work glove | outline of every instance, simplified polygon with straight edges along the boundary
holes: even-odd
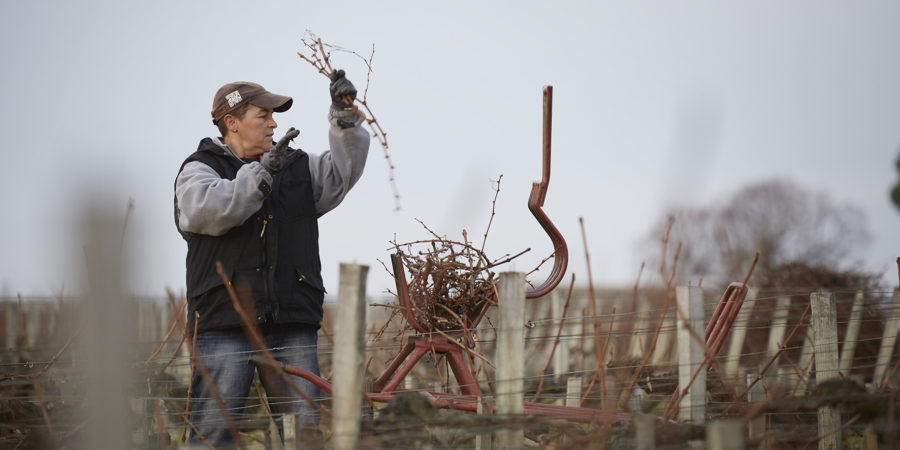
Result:
[[[356,97],[357,91],[353,85],[345,76],[344,70],[336,70],[331,73],[330,95],[331,94],[333,108],[337,110],[348,110],[352,109],[352,104]],[[345,100],[349,100],[348,104]]]
[[[301,155],[301,152],[289,148],[288,144],[291,140],[299,135],[299,131],[292,127],[287,130],[285,135],[278,141],[274,147],[263,155],[260,161],[261,165],[273,176],[288,166]]]

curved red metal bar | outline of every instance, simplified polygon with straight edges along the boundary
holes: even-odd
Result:
[[[543,119],[542,178],[540,182],[534,182],[528,202],[529,209],[550,238],[554,246],[554,265],[548,278],[541,284],[526,292],[526,298],[532,299],[541,297],[552,291],[561,281],[566,271],[568,260],[567,246],[564,238],[547,216],[542,209],[546,195],[550,177],[552,113],[552,86],[545,86],[543,92]]]
[[[418,332],[427,334],[428,332],[424,327],[417,322],[412,312],[412,307],[408,294],[408,289],[402,259],[398,253],[393,253],[391,257],[392,266],[397,290],[397,295],[407,321]]]
[[[524,402],[525,415],[545,416],[585,423],[600,423],[629,422],[631,414],[615,411],[607,411],[589,408],[564,406],[532,402]],[[469,394],[456,395],[434,392],[428,392],[429,400],[435,407],[473,412],[477,411],[478,396]],[[285,373],[308,380],[320,388],[325,394],[332,394],[333,389],[330,383],[309,371],[285,364],[282,368]],[[393,391],[389,392],[364,392],[363,395],[367,401],[388,402],[392,400],[394,396],[403,391]]]
[[[727,336],[730,331],[748,293],[748,288],[744,283],[738,282],[733,282],[727,287],[720,300],[708,324],[705,332],[706,344],[707,348],[711,355],[717,355]],[[712,363],[711,359],[707,366],[711,367]]]

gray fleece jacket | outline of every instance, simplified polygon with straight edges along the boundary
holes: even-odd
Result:
[[[178,220],[181,231],[216,236],[223,235],[230,229],[241,224],[261,208],[265,195],[259,188],[262,181],[272,186],[272,175],[257,161],[246,163],[240,168],[234,180],[227,180],[220,177],[213,168],[199,161],[192,161],[184,166],[176,180],[175,193],[177,198],[179,214]],[[320,154],[309,154],[309,165],[316,211],[320,216],[338,206],[361,176],[366,162],[370,139],[368,132],[360,126],[363,120],[352,111],[336,111],[332,109],[329,114],[329,139],[330,149]],[[215,137],[214,141],[239,160],[220,138]],[[344,123],[353,122],[353,127],[343,128],[337,124],[340,119]]]

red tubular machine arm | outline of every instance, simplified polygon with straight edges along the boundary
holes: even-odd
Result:
[[[552,86],[545,86],[543,90],[543,118],[542,181],[533,183],[533,185],[528,204],[529,209],[550,238],[554,246],[554,263],[551,273],[543,283],[526,292],[526,298],[532,299],[541,297],[552,291],[561,281],[566,271],[568,260],[567,246],[564,238],[547,216],[542,209],[548,187],[550,174],[552,113]]]

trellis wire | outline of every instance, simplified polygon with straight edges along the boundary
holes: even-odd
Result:
[[[25,333],[7,328],[8,324],[18,324],[4,315],[6,321],[2,335],[5,349],[0,354],[0,389],[5,399],[37,407],[39,403],[48,404],[54,432],[63,435],[77,429],[81,423],[77,418],[61,415],[63,405],[77,403],[79,396],[53,385],[61,380],[77,385],[80,375],[78,354],[82,344],[76,340],[58,360],[51,359],[68,338],[60,333],[55,336],[38,336],[51,331],[40,328]],[[155,379],[149,376],[169,358],[178,338],[177,333],[166,341],[156,338],[135,342],[134,360],[122,362],[130,367],[142,367],[149,352],[164,344],[145,372],[146,378],[139,380],[144,392],[133,397],[142,402],[161,402],[172,407],[156,412],[150,407],[135,413],[139,422],[163,418],[165,429],[172,432],[182,429],[181,412],[173,406],[184,407],[184,397],[174,394],[186,384],[183,374],[190,366],[188,355],[177,355],[165,371],[168,378]],[[525,349],[538,369],[529,368],[524,379],[523,397],[530,394],[541,379],[538,371],[546,361],[541,355],[550,351],[561,319],[542,312],[546,304],[531,302]],[[574,370],[577,358],[591,361],[593,334],[590,315],[571,314],[582,309],[573,305],[560,336],[560,344],[573,350],[568,370],[556,375],[562,378],[578,376],[588,379],[593,375],[594,362],[582,365],[589,370]],[[614,320],[610,340],[628,346],[627,341],[653,333],[656,321],[663,309],[655,306],[646,309],[651,321],[637,328],[638,311],[617,310],[615,315],[608,313],[616,301],[602,301],[597,317],[603,337],[610,320]],[[377,374],[400,349],[409,333],[398,330],[381,333],[374,324],[368,332],[367,356],[372,358],[370,373]],[[664,364],[648,365],[646,379],[638,378],[638,389],[649,389],[649,402],[666,403],[668,396],[657,392],[674,390],[678,378],[665,376],[677,372],[679,366],[672,361]],[[801,424],[813,417],[814,411],[777,412],[768,410],[769,433],[794,433],[808,438],[815,438],[815,431]],[[852,375],[869,382],[881,336],[861,336],[856,341],[857,351],[853,358]],[[900,309],[877,298],[889,297],[890,291],[868,292],[869,303],[861,320],[865,328],[876,328],[890,315],[900,314]],[[605,362],[611,378],[609,385],[612,407],[624,408],[615,401],[632,372],[638,368],[639,362],[625,358],[610,366],[619,355],[614,355]],[[445,377],[441,381],[433,372],[436,368],[446,372],[439,361],[430,361],[430,365],[419,366],[410,376],[410,383],[422,386],[419,390],[431,390],[437,386],[457,392],[459,387]],[[754,310],[753,316],[746,326],[748,333],[768,333],[768,326],[754,322],[754,317],[767,317],[774,313],[777,294],[759,296],[751,300]],[[262,433],[268,419],[257,396],[248,394],[249,409],[239,416],[246,428]],[[734,393],[711,391],[709,414],[714,415],[735,404]],[[764,359],[767,353],[765,342],[747,343],[739,356],[743,362]],[[565,398],[563,386],[548,379],[540,401],[557,402]],[[808,300],[809,292],[790,293],[797,304],[787,316],[787,328],[796,325],[801,316],[798,305]],[[489,322],[478,327],[483,336],[479,341],[488,357],[495,342],[492,336],[493,330]],[[28,432],[48,432],[48,427],[38,414],[20,425]],[[857,290],[844,290],[835,292],[839,310],[848,308]],[[783,349],[787,354],[799,354],[803,346],[804,332],[798,332],[793,341]],[[29,377],[44,368],[47,372],[41,375],[42,402],[37,400]],[[319,344],[319,358],[327,362],[333,349],[324,337]],[[766,383],[775,383],[786,375],[771,370],[762,376]],[[602,394],[597,390],[585,398],[588,406],[599,403]],[[839,315],[838,326],[841,331],[850,322],[847,315]],[[165,320],[153,319],[161,325],[157,331],[161,335],[166,332]],[[620,305],[630,304],[628,295],[620,294]],[[674,325],[661,327],[662,334],[674,332]],[[246,359],[247,352],[223,356]],[[647,291],[647,301],[652,302],[656,293]],[[304,350],[298,347],[278,349],[289,352]],[[847,429],[860,430],[863,425],[855,423]],[[715,358],[723,362],[726,357],[724,350]],[[895,348],[889,365],[898,361]],[[807,364],[792,357],[800,369]],[[572,300],[579,299],[584,305],[584,295],[580,293]],[[331,332],[326,320],[323,336]],[[814,398],[815,392],[809,391],[805,398]],[[715,303],[707,302],[706,309],[711,310]],[[29,309],[29,302],[24,302],[23,309]],[[794,370],[782,363],[782,369]],[[864,346],[875,348],[861,351]],[[736,411],[746,411],[746,405]]]

